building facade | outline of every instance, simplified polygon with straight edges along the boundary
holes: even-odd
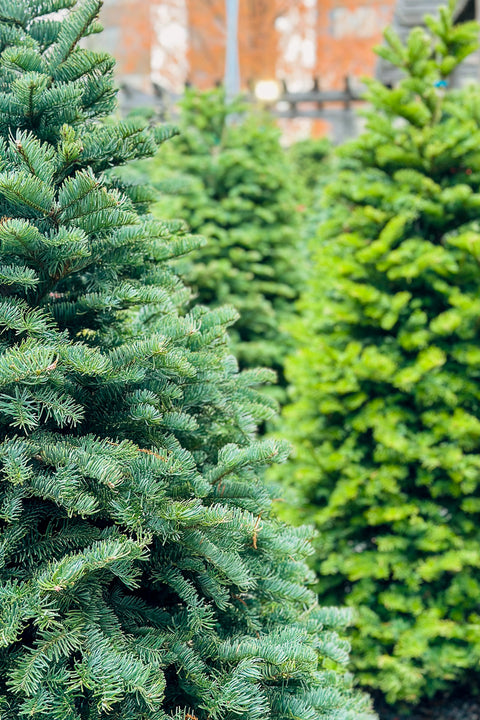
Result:
[[[373,48],[382,41],[382,34],[387,24],[392,23],[399,34],[405,36],[410,28],[420,23],[426,12],[435,12],[438,5],[448,0],[239,0],[238,49],[241,86],[246,89],[259,80],[276,78],[285,81],[290,91],[308,90],[316,78],[321,90],[340,90],[348,77],[352,86],[364,76],[376,76],[386,83],[395,82],[396,77],[389,66],[378,60]],[[99,43],[117,57],[118,82],[133,94],[131,104],[142,104],[156,86],[174,97],[182,95],[186,83],[205,90],[221,82],[224,75],[227,37],[226,0],[104,0],[101,18],[106,31],[89,44]],[[288,121],[290,137],[328,132],[338,140],[351,133],[352,113],[340,117],[336,134],[330,123],[321,121]],[[458,18],[464,19],[476,16],[475,0],[458,0]],[[468,76],[476,75],[477,69],[471,66],[465,70]]]
[[[238,42],[242,87],[257,80],[278,77],[297,87],[310,84],[316,75],[325,89],[336,89],[347,75],[355,77],[373,74],[376,60],[373,48],[380,41],[383,28],[392,20],[395,0],[239,0],[239,27]],[[172,92],[179,93],[186,82],[201,88],[211,87],[222,80],[225,62],[226,26],[225,0],[105,0],[101,18],[106,31],[99,41],[119,59],[117,69],[120,80],[145,90],[154,82]]]

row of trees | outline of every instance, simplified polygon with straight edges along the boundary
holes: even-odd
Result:
[[[241,107],[226,108],[221,93],[189,94],[183,104],[182,134],[166,146],[146,171],[166,194],[155,212],[185,219],[192,230],[208,238],[184,263],[183,271],[200,302],[211,306],[232,303],[242,315],[232,333],[232,346],[244,368],[266,363],[289,388],[278,435],[294,443],[294,456],[272,475],[287,488],[289,502],[281,514],[294,523],[309,521],[319,530],[314,561],[321,604],[353,606],[358,616],[353,634],[353,661],[357,678],[365,687],[379,689],[389,702],[418,700],[469,682],[480,660],[479,566],[480,368],[479,320],[480,96],[478,85],[454,90],[448,86],[457,65],[477,47],[477,24],[453,25],[452,7],[427,20],[427,30],[415,29],[404,46],[389,30],[381,54],[403,71],[403,80],[393,90],[369,81],[367,127],[362,137],[340,149],[333,161],[321,162],[328,149],[324,143],[298,145],[285,154],[273,125],[262,115],[227,124],[226,113],[240,113]]]

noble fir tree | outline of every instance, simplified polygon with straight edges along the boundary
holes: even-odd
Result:
[[[0,715],[3,720],[31,717],[35,720],[207,720],[370,717],[367,702],[351,692],[337,666],[347,659],[348,646],[336,633],[347,622],[348,611],[319,608],[308,585],[312,580],[303,559],[309,552],[308,531],[281,526],[271,514],[271,499],[260,475],[263,466],[286,453],[281,444],[255,441],[255,425],[271,411],[256,389],[265,372],[239,373],[226,345],[226,329],[236,316],[230,308],[183,310],[189,295],[167,261],[195,246],[195,240],[147,213],[152,190],[123,182],[115,169],[130,159],[151,155],[170,131],[152,129],[141,120],[101,122],[115,106],[111,57],[79,47],[80,38],[97,30],[98,0],[0,0],[0,240],[1,244],[0,357]]]
[[[452,72],[477,45],[478,27],[475,23],[453,25],[451,7],[441,7],[439,18],[427,18],[427,30],[415,28],[404,45],[390,29],[380,53],[403,71],[403,80],[393,89],[370,80],[368,99],[371,104],[365,133],[342,150],[350,164],[326,190],[329,217],[318,230],[313,277],[301,301],[302,318],[294,330],[300,349],[288,362],[288,376],[292,385],[292,403],[285,411],[285,425],[297,446],[297,457],[285,472],[288,483],[299,488],[306,509],[300,516],[314,522],[320,530],[316,564],[320,572],[320,602],[334,601],[360,607],[358,625],[353,640],[353,659],[360,681],[385,693],[389,702],[410,701],[469,682],[478,670],[480,647],[478,600],[480,593],[480,501],[478,496],[480,459],[480,369],[479,301],[480,267],[480,92],[477,84],[455,89],[450,86]]]
[[[291,347],[284,325],[294,312],[294,303],[305,280],[305,263],[301,237],[301,183],[296,167],[280,144],[279,130],[267,115],[249,110],[239,99],[227,105],[223,89],[215,89],[204,93],[189,89],[181,103],[180,135],[164,147],[145,170],[165,193],[156,211],[163,217],[183,218],[192,232],[204,236],[206,243],[189,256],[181,267],[182,273],[195,293],[196,302],[215,307],[226,303],[233,304],[239,312],[239,318],[231,330],[232,345],[242,368],[265,366],[275,370],[282,386],[284,358]]]

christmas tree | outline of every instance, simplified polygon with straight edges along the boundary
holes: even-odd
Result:
[[[366,701],[352,693],[337,666],[347,660],[348,644],[336,634],[348,621],[348,611],[318,607],[308,586],[312,580],[303,559],[310,551],[309,530],[284,527],[272,517],[270,495],[260,476],[263,466],[285,455],[283,444],[255,441],[255,425],[271,412],[256,387],[265,377],[264,371],[239,373],[226,345],[226,327],[237,317],[231,308],[183,310],[189,295],[168,262],[195,246],[196,240],[148,214],[151,189],[126,183],[115,170],[132,158],[149,156],[173,130],[151,128],[141,119],[102,122],[115,106],[111,57],[79,47],[80,38],[98,30],[99,0],[0,0],[0,207],[1,276],[0,419],[0,717],[6,720],[27,716],[39,720],[229,720],[370,718]]]
[[[162,149],[155,160],[142,169],[166,194],[156,210],[161,217],[184,218],[192,233],[200,233],[207,242],[188,257],[181,267],[182,274],[194,291],[197,302],[215,307],[226,303],[233,304],[239,312],[239,318],[231,330],[232,345],[242,368],[265,366],[276,370],[279,384],[283,385],[283,362],[292,345],[284,327],[294,312],[294,303],[305,280],[306,268],[301,232],[302,178],[280,143],[280,132],[268,115],[250,110],[240,99],[227,105],[223,88],[202,93],[190,88],[181,103],[180,135]]]
[[[439,17],[427,19],[428,30],[414,29],[405,45],[389,30],[380,53],[403,71],[403,80],[392,90],[370,80],[368,99],[371,104],[366,132],[342,151],[351,163],[326,190],[330,215],[317,232],[315,268],[310,285],[301,301],[302,318],[294,330],[300,349],[288,364],[294,402],[285,411],[286,428],[297,444],[297,458],[286,471],[288,483],[299,488],[307,509],[300,516],[316,523],[320,531],[317,560],[320,575],[320,600],[361,606],[353,643],[354,661],[361,683],[381,689],[391,702],[402,699],[413,701],[470,681],[480,658],[478,598],[480,594],[480,501],[478,497],[480,457],[480,347],[479,324],[480,92],[477,84],[457,89],[449,86],[454,69],[477,46],[478,26],[474,23],[454,26],[451,8],[442,7]]]
[[[324,178],[329,176],[330,164],[330,157],[332,153],[332,147],[330,141],[325,137],[319,137],[315,138],[310,138],[298,141],[291,145],[288,150],[289,157],[294,166],[295,173],[302,183],[302,195],[308,202],[310,206],[314,201],[319,188],[324,182]]]

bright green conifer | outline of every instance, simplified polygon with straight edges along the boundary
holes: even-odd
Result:
[[[99,122],[115,107],[111,57],[79,48],[80,38],[96,30],[99,0],[0,0],[0,327],[0,718],[7,720],[29,717],[38,720],[232,720],[369,718],[366,702],[350,693],[335,666],[347,659],[348,646],[335,633],[347,620],[348,612],[319,608],[308,585],[312,579],[302,559],[309,553],[308,532],[282,526],[271,517],[271,500],[259,474],[263,466],[286,453],[282,444],[255,441],[255,425],[270,414],[269,405],[255,389],[266,373],[251,371],[239,374],[226,345],[226,328],[236,317],[233,309],[183,309],[189,294],[166,262],[195,246],[195,240],[147,214],[152,190],[123,182],[114,169],[132,158],[150,156],[171,131],[150,129],[142,120]]]
[[[286,427],[297,444],[297,458],[286,472],[289,482],[299,488],[307,508],[301,517],[315,522],[320,531],[317,566],[321,572],[320,601],[360,605],[360,616],[353,646],[358,677],[366,685],[380,688],[392,702],[399,698],[411,701],[470,680],[480,661],[480,501],[479,494],[480,462],[480,91],[477,84],[455,90],[449,87],[452,71],[477,46],[478,28],[475,23],[453,26],[451,9],[442,8],[439,18],[428,20],[428,30],[414,29],[405,47],[391,31],[386,32],[387,45],[379,52],[404,71],[404,79],[393,90],[371,80],[368,98],[372,105],[365,134],[343,149],[353,169],[342,171],[326,192],[330,215],[317,234],[315,267],[310,285],[301,302],[303,317],[294,330],[301,349],[288,363],[294,403],[286,409]]]

